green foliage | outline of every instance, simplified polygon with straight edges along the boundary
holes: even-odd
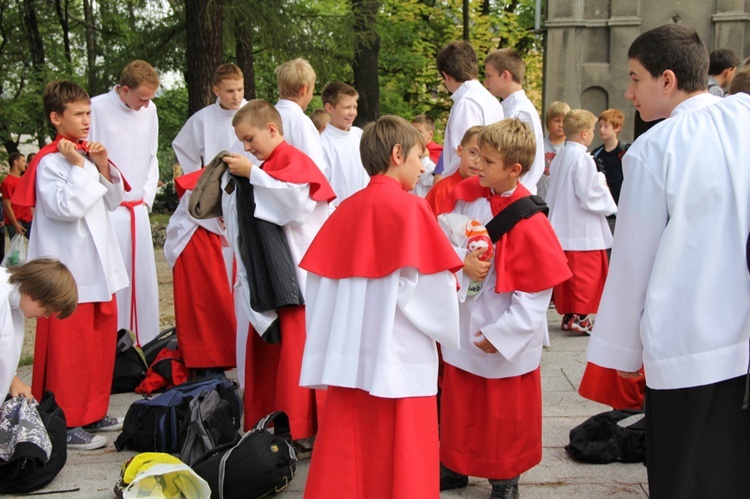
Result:
[[[159,172],[159,178],[165,182],[173,178],[175,160],[175,156],[171,146],[172,142],[185,123],[187,115],[188,103],[188,94],[185,86],[178,86],[173,88],[163,89],[154,101],[157,107],[159,120],[159,146],[158,150]]]

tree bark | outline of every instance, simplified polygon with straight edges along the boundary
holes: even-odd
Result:
[[[256,99],[256,93],[253,46],[253,33],[252,26],[249,19],[242,19],[238,17],[235,21],[234,27],[235,31],[236,58],[238,67],[243,71],[244,79],[244,94],[246,100]]]
[[[87,79],[89,92],[92,96],[101,93],[99,86],[99,81],[97,77],[96,58],[96,37],[94,27],[94,14],[92,0],[83,0],[83,6],[85,25],[84,24],[86,45],[87,65]]]
[[[351,0],[352,9],[354,17],[354,31],[356,38],[356,46],[354,60],[352,65],[354,76],[354,86],[359,93],[358,114],[355,124],[360,126],[375,120],[379,117],[379,60],[380,38],[375,28],[377,15],[380,5],[380,0]]]
[[[65,0],[65,6],[62,5],[62,0],[55,0],[55,5],[56,11],[62,30],[65,56],[68,63],[72,63],[71,49],[70,44],[70,30],[68,12],[68,0]]]
[[[220,0],[186,0],[185,5],[187,36],[187,65],[185,77],[188,91],[188,117],[213,102],[212,83],[213,74],[218,66],[222,63],[222,5]]]

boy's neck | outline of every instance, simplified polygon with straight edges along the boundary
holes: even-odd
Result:
[[[548,136],[549,141],[554,145],[559,145],[564,143],[566,139],[564,135],[558,138],[553,138],[552,136]]]
[[[604,149],[606,152],[610,152],[616,148],[618,147],[619,141],[616,135],[615,137],[605,140],[603,144],[604,145]]]
[[[301,98],[293,97],[285,97],[281,99],[293,102],[296,104],[304,111],[306,109],[301,105],[302,100]]]
[[[584,146],[588,148],[588,145],[590,144],[586,144],[581,138],[577,137],[575,138],[566,138],[567,141],[577,143]]]
[[[505,90],[505,95],[501,95],[501,98],[506,99],[511,95],[516,92],[520,90],[522,90],[522,86],[518,83],[512,82],[513,83],[509,84]]]
[[[329,122],[329,126],[330,125],[340,131],[344,132],[348,132],[351,130],[351,126],[347,127],[346,128],[333,123],[334,122]]]

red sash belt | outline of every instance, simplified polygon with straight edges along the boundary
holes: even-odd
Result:
[[[130,216],[131,244],[131,284],[130,282],[131,292],[130,330],[136,333],[136,344],[141,347],[138,330],[137,308],[136,291],[136,228],[135,207],[145,204],[142,199],[131,201],[124,201],[119,205],[128,209]]]

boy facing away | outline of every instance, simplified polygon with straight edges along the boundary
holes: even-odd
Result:
[[[626,377],[636,376],[642,366],[646,373],[646,460],[650,495],[654,498],[745,498],[750,487],[747,465],[750,460],[750,410],[745,410],[750,310],[750,274],[747,267],[747,242],[750,231],[750,170],[746,167],[750,151],[747,131],[750,126],[750,98],[743,93],[721,99],[707,93],[708,52],[694,28],[679,24],[667,24],[641,34],[628,49],[630,81],[624,96],[634,104],[646,122],[666,118],[637,139],[623,158],[624,180],[610,270],[587,354],[589,362],[618,370]]]
[[[425,198],[436,217],[441,212],[441,208],[453,188],[465,179],[477,175],[480,157],[480,153],[478,145],[478,136],[483,127],[481,126],[473,126],[466,131],[461,142],[457,148],[457,153],[460,158],[460,163],[459,168],[456,172],[442,180],[432,188]]]
[[[115,431],[122,428],[122,419],[107,416],[114,367],[118,320],[115,293],[128,285],[128,277],[109,214],[120,206],[124,192],[124,180],[119,171],[110,164],[107,151],[102,144],[85,142],[91,125],[90,97],[79,85],[66,81],[53,81],[46,86],[43,96],[45,114],[58,133],[56,139],[37,154],[18,187],[13,200],[16,204],[35,207],[35,217],[28,248],[28,260],[44,257],[56,258],[70,270],[78,286],[78,305],[74,313],[64,319],[53,317],[38,319],[34,359],[33,394],[39,401],[46,390],[52,391],[65,414],[68,427],[68,448],[88,450],[104,447],[108,440],[100,435],[94,436],[88,431]]]
[[[243,238],[246,243],[237,248],[248,275],[268,274],[270,283],[281,280],[295,280],[292,291],[297,304],[315,298],[306,291],[307,272],[297,265],[329,214],[328,203],[336,196],[325,177],[308,156],[284,141],[281,117],[276,109],[266,101],[256,99],[251,101],[237,112],[233,120],[236,135],[246,150],[263,163],[256,167],[247,156],[233,153],[224,157],[229,173],[251,187],[249,197],[255,208],[243,210],[242,199],[236,199],[240,234],[247,228]],[[244,404],[245,408],[245,428],[249,429],[261,418],[272,411],[283,410],[289,415],[292,435],[298,440],[312,437],[317,432],[318,418],[317,411],[322,408],[314,390],[299,387],[299,380],[305,337],[305,305],[278,306],[276,326],[281,338],[261,338],[267,332],[258,328],[247,337]],[[262,233],[268,223],[278,226],[282,232],[281,251],[290,256],[290,267],[269,268],[267,261],[261,259],[261,248],[249,241],[253,235]],[[255,298],[265,300],[268,289],[249,289],[251,305]],[[245,196],[243,186],[234,182],[239,195]],[[240,212],[248,212],[253,216],[248,218]]]
[[[352,491],[351,497],[379,499],[387,497],[438,498],[438,434],[436,402],[438,361],[436,341],[458,347],[458,309],[454,272],[462,266],[423,199],[406,192],[413,189],[422,170],[423,143],[418,131],[402,118],[386,115],[365,128],[361,144],[362,159],[371,179],[367,187],[344,201],[323,226],[300,264],[308,272],[307,337],[300,385],[314,388],[327,387],[326,404],[305,490],[305,498],[331,498],[340,490]],[[341,435],[348,435],[342,446]]]
[[[533,163],[529,171],[522,177],[521,182],[532,194],[537,194],[537,185],[545,170],[544,153],[544,134],[538,112],[526,95],[522,87],[525,71],[525,63],[516,50],[511,48],[505,48],[490,53],[484,60],[485,73],[486,77],[484,84],[491,94],[502,99],[501,104],[506,118],[517,117],[531,126],[536,140],[536,152]]]
[[[593,139],[597,117],[587,110],[574,109],[565,116],[563,127],[567,139],[564,147],[556,156],[551,165],[550,184],[546,199],[550,209],[549,218],[567,258],[573,277],[554,288],[554,305],[559,314],[563,315],[561,329],[589,335],[593,324],[588,315],[597,312],[608,267],[606,249],[612,246],[612,235],[606,217],[617,212],[617,207],[592,157],[586,152]]]
[[[336,207],[345,199],[366,186],[369,181],[369,177],[362,163],[359,149],[362,132],[360,128],[352,126],[357,115],[357,108],[358,92],[351,86],[341,81],[335,81],[327,84],[322,91],[322,98],[325,110],[330,117],[330,122],[320,135],[325,159],[329,169],[329,181],[337,196],[333,203]]]
[[[570,276],[563,253],[551,226],[543,213],[538,213],[520,221],[495,243],[495,256],[488,262],[480,261],[484,248],[470,252],[464,247],[454,247],[464,259],[464,269],[459,275],[460,346],[442,344],[442,352],[445,363],[441,409],[441,490],[467,487],[469,475],[489,478],[492,485],[492,497],[517,499],[519,475],[539,463],[542,457],[541,437],[542,419],[540,369],[544,333],[547,328],[546,313],[553,287]],[[447,212],[466,216],[486,226],[497,215],[515,201],[531,194],[518,180],[532,165],[536,147],[532,128],[518,119],[505,119],[482,130],[479,136],[480,159],[478,175],[459,184],[443,208]],[[484,281],[476,295],[466,296],[469,280]]]

